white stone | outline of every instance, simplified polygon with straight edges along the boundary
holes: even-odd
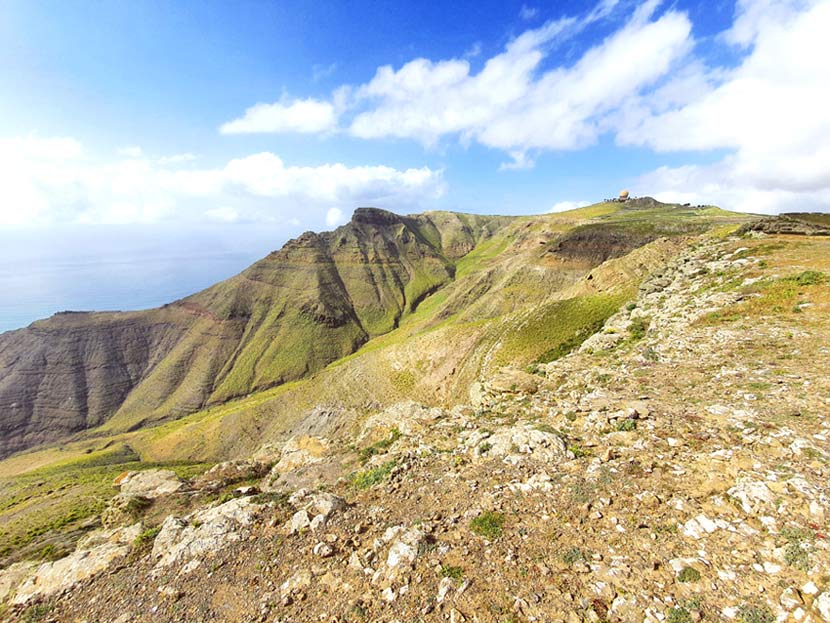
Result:
[[[80,541],[75,552],[64,558],[51,562],[41,564],[33,574],[19,586],[12,602],[18,605],[25,604],[37,597],[46,597],[67,590],[76,584],[99,573],[109,567],[114,560],[128,554],[132,544],[141,531],[141,523],[129,527],[95,531]]]
[[[250,498],[235,498],[221,505],[200,510],[184,518],[168,517],[163,523],[160,531],[155,540],[153,548],[153,556],[157,558],[156,570],[169,566],[176,562],[204,556],[222,548],[226,543],[239,540],[248,534],[249,527],[262,506],[253,504]]]
[[[179,491],[186,485],[172,470],[151,469],[149,470],[129,472],[118,480],[121,493],[132,496],[139,496],[152,499]]]
[[[803,585],[801,589],[801,592],[807,595],[814,595],[818,593],[818,588],[813,581],[809,581]]]
[[[825,622],[830,622],[830,591],[824,591],[815,598],[813,602],[813,609],[816,610]]]
[[[440,581],[437,594],[436,601],[440,604],[444,602],[448,594],[453,588],[453,582],[451,578],[445,577]]]

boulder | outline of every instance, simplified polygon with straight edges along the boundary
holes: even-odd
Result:
[[[53,562],[43,563],[35,570],[34,574],[24,581],[17,590],[12,603],[19,605],[25,604],[34,599],[46,597],[66,591],[80,582],[97,574],[106,569],[117,559],[129,553],[132,544],[141,532],[141,523],[129,527],[112,529],[103,529],[94,531],[79,541],[75,552],[66,557]]]
[[[234,460],[219,463],[203,474],[194,479],[194,486],[200,489],[216,490],[240,482],[260,478],[268,472],[268,464],[257,460]]]
[[[468,446],[472,448],[474,455],[479,458],[502,457],[505,462],[515,464],[529,458],[545,462],[557,462],[567,458],[568,454],[567,446],[560,436],[554,433],[540,430],[528,424],[518,424],[511,427],[499,430],[492,434],[476,432],[471,435],[466,442]]]
[[[240,540],[248,535],[250,526],[264,505],[253,504],[250,498],[235,498],[223,504],[200,510],[183,518],[172,516],[166,518],[155,540],[152,554],[157,559],[156,570],[181,562],[211,554],[221,549],[226,543]]]
[[[152,499],[179,491],[185,487],[185,483],[172,470],[154,469],[127,472],[119,476],[114,483],[116,487],[119,487],[122,494],[130,496],[140,496],[145,498]]]

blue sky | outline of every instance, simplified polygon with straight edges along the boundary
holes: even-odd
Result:
[[[825,0],[743,0],[736,2],[487,2],[429,3],[391,2],[40,2],[6,0],[0,10],[0,224],[43,228],[57,223],[124,224],[262,223],[286,232],[326,228],[344,221],[355,206],[370,204],[402,212],[442,209],[495,213],[545,212],[600,200],[626,187],[639,194],[758,212],[830,208],[830,86],[830,4]]]

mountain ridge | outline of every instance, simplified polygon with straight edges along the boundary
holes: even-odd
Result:
[[[593,268],[664,236],[682,236],[719,225],[744,223],[749,217],[707,208],[701,210],[651,201],[641,204],[602,204],[566,213],[524,217],[487,216],[449,212],[433,212],[403,216],[375,208],[357,208],[348,224],[329,232],[302,234],[232,278],[162,307],[139,312],[96,312],[61,314],[0,337],[0,457],[38,445],[63,440],[100,426],[111,432],[127,432],[180,418],[201,409],[305,378],[395,330],[428,299],[441,302],[426,327],[450,321],[463,328],[465,322],[492,322],[505,314],[539,302],[587,275]],[[399,375],[397,388],[414,387],[407,370]],[[471,347],[487,336],[470,332]]]

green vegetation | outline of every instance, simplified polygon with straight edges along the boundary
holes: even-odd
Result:
[[[546,363],[559,359],[577,348],[589,337],[599,330],[607,319],[618,310],[621,303],[628,297],[624,294],[612,294],[581,297],[553,302],[546,305],[533,317],[502,336],[502,347],[497,353],[494,365],[502,365],[512,361]]]
[[[678,573],[677,580],[682,583],[691,582],[696,582],[700,580],[701,576],[700,572],[695,568],[690,566],[686,566]]]
[[[112,485],[114,479],[124,471],[160,467],[172,469],[182,477],[190,477],[205,470],[210,465],[185,463],[154,464],[141,462],[130,447],[118,445],[74,459],[58,463],[14,477],[0,479],[0,556],[7,560],[10,555],[52,558],[63,553],[54,547],[43,547],[44,540],[59,535],[77,535],[93,526],[88,523],[99,516],[109,499],[116,493]],[[129,510],[139,516],[147,506],[138,501]]]
[[[463,568],[459,566],[455,566],[445,565],[441,564],[441,573],[442,577],[450,578],[456,581],[460,581],[463,577],[464,573]]]
[[[35,604],[25,609],[22,615],[22,621],[25,623],[37,623],[46,619],[46,617],[53,611],[53,606],[49,604]]]
[[[395,460],[384,463],[380,466],[373,468],[356,472],[351,475],[349,479],[353,487],[357,489],[365,489],[385,481],[390,475],[397,464]]]
[[[633,419],[624,419],[619,421],[616,427],[616,430],[622,432],[629,432],[637,429],[637,421]]]
[[[743,604],[738,611],[738,618],[741,623],[775,623],[776,619],[775,616],[769,607],[765,605],[751,605]]]
[[[567,564],[572,565],[578,562],[583,562],[587,560],[587,557],[584,551],[576,547],[574,547],[567,550],[560,555],[560,559]]]
[[[401,437],[400,431],[396,428],[390,432],[388,437],[360,450],[359,455],[361,461],[365,462],[374,455],[384,453]]]
[[[493,540],[501,536],[505,519],[502,513],[490,511],[485,511],[473,519],[470,523],[470,527],[473,532],[489,540]]]
[[[647,333],[650,323],[650,319],[646,317],[638,317],[633,319],[628,328],[629,338],[630,342],[635,342],[641,340]]]
[[[722,311],[710,313],[705,320],[709,322],[736,321],[746,316],[759,315],[780,314],[785,312],[796,313],[801,312],[800,301],[801,297],[809,296],[817,293],[819,288],[828,282],[828,276],[821,272],[809,270],[797,274],[776,279],[766,279],[755,283],[748,287],[743,289],[745,294],[753,294],[757,295]]]
[[[785,527],[780,531],[779,536],[782,537],[785,543],[784,556],[785,560],[789,565],[806,572],[810,567],[810,558],[813,548],[813,543],[815,539],[815,534],[811,531],[803,528]]]

